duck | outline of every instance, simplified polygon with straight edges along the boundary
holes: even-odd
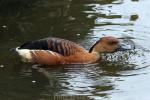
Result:
[[[111,53],[119,51],[123,51],[128,50],[120,45],[121,44],[118,38],[111,36],[106,36],[99,39],[99,40],[95,42],[93,46],[88,50],[84,49],[83,47],[76,43],[69,40],[59,38],[51,37],[40,39],[28,42],[25,43],[20,46],[15,48],[15,50],[20,57],[23,62],[28,62],[36,64],[45,65],[51,65],[70,64],[85,64],[94,63],[100,60],[101,60],[101,53]]]

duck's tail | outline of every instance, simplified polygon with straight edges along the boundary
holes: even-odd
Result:
[[[19,49],[19,47],[15,47],[17,48],[13,48],[9,50],[19,55],[22,59],[22,61],[26,62],[30,62],[31,56],[30,50],[28,49]]]

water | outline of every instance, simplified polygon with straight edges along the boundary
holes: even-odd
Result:
[[[0,59],[0,100],[51,100],[49,99],[68,100],[108,100],[149,100],[150,98],[149,94],[150,86],[150,43],[150,22],[149,20],[150,14],[149,10],[150,0],[31,0],[1,0],[0,3],[0,50],[1,54]],[[93,43],[101,37],[109,35],[121,38],[123,42],[134,43],[137,49],[126,52],[120,52],[112,54],[103,54],[103,61],[94,64],[80,65],[66,65],[52,66],[49,68],[34,68],[33,65],[24,63],[14,54],[9,51],[9,49],[18,46],[27,41],[51,36],[63,38],[74,41],[87,49],[91,47]]]

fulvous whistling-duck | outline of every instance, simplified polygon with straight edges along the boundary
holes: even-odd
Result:
[[[110,36],[106,36],[108,37],[104,37],[99,40],[91,47],[89,51],[86,50],[82,47],[75,43],[68,40],[57,38],[47,38],[33,41],[25,43],[19,47],[15,48],[15,50],[22,59],[24,61],[29,62],[46,65],[66,64],[82,64],[93,63],[99,60],[100,58],[100,53],[108,52],[122,51],[127,49],[125,48],[123,48],[120,44],[119,40],[117,38]]]

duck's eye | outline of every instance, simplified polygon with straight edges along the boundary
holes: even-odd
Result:
[[[106,44],[111,45],[115,45],[119,42],[112,41],[114,42],[109,42]]]

